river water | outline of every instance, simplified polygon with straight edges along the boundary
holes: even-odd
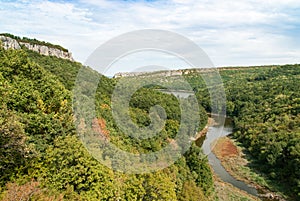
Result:
[[[211,144],[217,139],[228,135],[232,133],[232,125],[230,119],[226,119],[225,122],[224,126],[217,125],[213,125],[209,127],[204,141],[201,147],[202,147],[204,154],[208,156],[209,163],[213,169],[216,174],[225,182],[229,183],[238,188],[252,195],[257,196],[258,196],[258,193],[256,189],[241,181],[237,180],[228,173],[222,165],[220,161],[211,150],[212,149]],[[199,146],[199,141],[198,144]]]
[[[250,186],[244,182],[237,180],[229,174],[226,170],[222,165],[220,161],[211,150],[212,150],[211,144],[216,140],[221,137],[227,136],[233,132],[232,123],[230,119],[226,118],[226,119],[222,118],[212,117],[216,123],[213,125],[209,126],[206,136],[199,138],[196,142],[197,145],[202,147],[204,154],[208,156],[208,160],[215,173],[225,182],[229,183],[238,188],[254,196],[258,196],[258,192],[255,188]],[[195,93],[187,91],[169,90],[159,90],[164,93],[172,94],[179,98],[186,98]]]
[[[160,89],[158,90],[164,93],[171,94],[172,94],[177,97],[182,98],[188,98],[188,96],[193,95],[194,95],[194,92],[193,91],[177,90],[164,89]]]

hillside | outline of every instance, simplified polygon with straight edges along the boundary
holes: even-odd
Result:
[[[186,155],[181,157],[176,163],[167,168],[153,173],[137,174],[124,174],[110,169],[100,163],[89,154],[79,139],[75,131],[74,118],[72,111],[72,91],[77,73],[82,64],[59,58],[46,56],[28,49],[8,49],[0,48],[0,97],[2,106],[0,112],[0,133],[1,137],[0,152],[0,184],[1,200],[122,200],[206,200],[213,197],[213,185],[212,176],[207,161],[202,155],[200,148],[194,145],[190,149]],[[165,106],[168,112],[167,123],[158,137],[150,140],[136,140],[124,134],[116,125],[112,118],[109,105],[112,91],[116,81],[98,74],[91,69],[84,67],[91,73],[102,78],[96,95],[97,117],[93,123],[99,122],[112,143],[116,144],[123,150],[135,153],[145,153],[161,149],[167,142],[173,138],[178,129],[179,119],[178,101],[173,95],[167,95],[150,88],[144,88],[137,92],[130,108],[131,116],[139,126],[147,126],[149,122],[148,112],[150,107],[157,103]],[[160,102],[150,102],[143,97],[152,97]],[[207,116],[203,108],[201,119],[206,120]],[[204,127],[205,121],[201,122],[199,129]],[[103,155],[112,153],[102,153]]]
[[[9,200],[27,199],[36,200],[215,200],[214,180],[207,159],[199,148],[193,143],[184,155],[172,165],[156,172],[139,174],[126,174],[109,168],[93,158],[87,146],[99,151],[98,156],[109,164],[113,164],[114,158],[123,157],[107,149],[99,149],[103,144],[97,142],[101,137],[117,146],[123,151],[136,154],[145,154],[161,150],[169,144],[173,144],[181,125],[182,111],[179,100],[175,96],[158,91],[160,83],[164,83],[165,87],[172,86],[183,90],[187,88],[177,76],[182,74],[195,92],[199,105],[199,126],[187,120],[182,132],[189,138],[206,126],[208,113],[213,112],[209,92],[202,76],[207,75],[207,70],[190,69],[171,72],[161,72],[157,85],[148,85],[137,90],[130,99],[128,113],[133,122],[141,128],[151,125],[152,108],[156,105],[162,106],[166,112],[165,125],[155,137],[147,139],[134,138],[127,133],[119,127],[112,114],[112,97],[121,77],[132,84],[132,88],[138,87],[137,81],[142,75],[117,74],[116,78],[110,79],[71,59],[47,54],[28,48],[20,43],[28,43],[67,52],[64,48],[44,42],[4,34],[5,40],[11,41],[0,48],[0,100],[1,104],[0,115],[0,200]],[[300,151],[300,94],[299,90],[300,65],[286,65],[282,66],[273,66],[238,68],[223,68],[219,69],[226,95],[226,114],[233,119],[235,131],[231,137],[236,139],[245,149],[250,162],[249,169],[263,176],[272,190],[282,193],[289,200],[299,200],[300,196]],[[88,103],[95,97],[95,118],[85,119],[73,114],[74,108],[86,107],[86,105],[76,105],[74,90],[77,74],[82,67],[88,74],[100,80],[95,94],[88,94],[91,84],[88,79],[80,89],[83,93],[82,101]],[[136,169],[128,158],[121,158],[121,165]],[[126,86],[121,86],[121,93],[127,94]],[[191,114],[195,111],[187,107],[187,112]],[[79,136],[78,129],[84,130]],[[214,88],[217,95],[219,88]]]
[[[254,172],[264,173],[273,189],[284,192],[297,200],[300,198],[300,188],[299,184],[300,173],[299,169],[300,165],[300,101],[299,81],[300,75],[300,65],[285,65],[281,66],[251,67],[249,68],[221,69],[220,73],[223,81],[226,94],[227,103],[227,115],[233,118],[235,131],[232,137],[239,141],[245,148],[251,158],[251,164],[249,165]],[[190,73],[186,77],[194,88],[203,106],[209,111],[211,110],[208,91],[203,87],[204,83],[198,83],[200,73]]]
[[[221,76],[226,95],[226,114],[233,119],[235,132],[231,137],[239,141],[248,153],[248,158],[251,158],[249,168],[254,172],[265,175],[264,177],[268,182],[267,188],[271,188],[274,191],[278,191],[290,196],[290,199],[300,200],[300,169],[300,151],[300,92],[299,94],[300,65],[297,64],[293,65],[262,66],[217,68]],[[202,77],[214,69],[203,69],[190,69],[166,71],[154,72],[130,73],[119,73],[114,76],[120,78],[146,76],[157,73],[166,79],[169,86],[179,84],[172,82],[171,77],[184,76],[196,93],[200,103],[208,112],[212,112],[210,94]],[[187,90],[182,84],[180,90]]]

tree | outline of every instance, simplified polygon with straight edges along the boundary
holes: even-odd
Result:
[[[183,186],[182,192],[179,198],[180,201],[204,201],[208,200],[205,196],[201,188],[199,187],[197,187],[196,183],[193,181],[186,181]]]
[[[157,172],[145,175],[144,188],[146,192],[146,193],[143,199],[144,200],[162,201],[164,200],[173,201],[177,200],[176,196],[175,187],[175,183],[166,175],[159,171]]]
[[[0,183],[1,185],[8,180],[11,175],[14,174],[15,169],[20,166],[23,165],[28,158],[32,150],[27,146],[26,141],[27,138],[24,131],[23,126],[19,121],[19,117],[13,112],[7,109],[5,104],[0,111],[0,170]]]
[[[66,191],[69,187],[75,192],[85,197],[87,197],[93,200],[106,200],[114,197],[115,186],[113,182],[113,172],[91,157],[91,156],[75,136],[68,136],[64,137],[57,137],[55,140],[53,145],[46,150],[46,155],[35,162],[30,171],[30,176],[34,176],[42,179],[44,186],[61,191]]]

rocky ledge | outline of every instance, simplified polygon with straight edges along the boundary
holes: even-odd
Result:
[[[72,56],[72,53],[57,48],[45,46],[46,45],[33,44],[24,42],[20,42],[15,39],[5,36],[1,36],[0,34],[0,41],[2,41],[2,45],[4,48],[5,49],[21,49],[21,46],[25,46],[28,49],[37,52],[42,55],[49,56],[54,56],[59,58],[66,59],[71,61],[75,61],[74,60]]]

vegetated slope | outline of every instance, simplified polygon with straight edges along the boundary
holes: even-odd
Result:
[[[77,137],[73,120],[71,100],[75,79],[81,64],[52,57],[43,56],[27,50],[5,50],[0,47],[0,98],[1,102],[0,119],[0,172],[1,200],[8,200],[28,199],[37,200],[205,200],[212,195],[213,187],[212,176],[206,158],[202,157],[200,149],[193,144],[188,152],[173,165],[165,169],[150,174],[130,175],[112,171],[91,157]],[[177,100],[174,96],[163,94],[152,89],[143,88],[135,93],[130,105],[132,119],[141,126],[147,126],[149,122],[148,111],[153,104],[160,104],[166,107],[169,114],[166,125],[160,135],[161,137],[143,141],[138,141],[127,136],[119,130],[111,115],[110,97],[116,80],[109,79],[98,74],[101,79],[96,95],[97,115],[97,120],[100,126],[110,138],[112,143],[118,144],[122,149],[136,153],[146,153],[160,149],[172,138],[178,129],[180,113]],[[205,112],[201,109],[202,127],[207,117]],[[150,98],[155,101],[149,103]]]
[[[299,81],[300,77],[300,65],[285,65],[283,66],[255,67],[228,69],[224,68],[220,72],[223,80],[227,98],[227,114],[233,118],[235,131],[234,136],[244,145],[255,160],[253,164],[255,169],[266,173],[273,183],[279,182],[281,186],[285,186],[285,189],[279,189],[291,195],[291,198],[298,199],[300,198],[300,118],[300,85]],[[203,87],[204,83],[199,83],[199,74],[192,73],[186,77],[194,87],[198,94],[199,100],[206,109],[210,112],[210,103],[208,91]]]

